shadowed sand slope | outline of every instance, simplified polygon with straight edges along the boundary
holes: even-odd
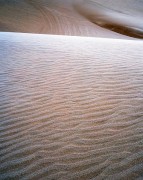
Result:
[[[0,120],[0,179],[33,179],[64,180],[113,179],[128,179],[143,178],[143,51],[142,53],[143,42],[138,41],[120,40],[58,36],[27,35],[11,33],[0,33]]]
[[[87,0],[89,1],[83,0],[77,0],[75,4],[75,8],[84,16],[92,22],[100,26],[125,35],[138,38],[143,38],[143,21],[142,23],[143,15],[143,0],[123,0],[125,1],[119,0]]]
[[[0,31],[25,32],[33,33],[52,34],[70,35],[91,36],[101,37],[116,38],[129,38],[123,35],[122,35],[101,27],[93,23],[92,23],[90,19],[85,17],[86,13],[80,15],[79,11],[75,8],[76,4],[74,0],[40,0],[42,1],[36,0],[10,0],[12,1],[6,0],[0,0]],[[80,3],[81,7],[82,7],[82,2]]]

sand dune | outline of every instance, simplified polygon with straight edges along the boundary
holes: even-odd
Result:
[[[42,1],[36,0],[10,0],[12,1],[6,0],[0,0],[0,31],[21,32],[33,33],[50,34],[68,35],[87,36],[103,37],[114,38],[121,38],[123,39],[128,37],[109,30],[101,27],[95,24],[91,19],[86,17],[86,11],[81,15],[75,6],[76,6],[76,0],[40,0]],[[120,0],[121,9],[123,5]],[[138,18],[135,18],[134,22],[136,22]],[[86,9],[88,9],[88,5],[87,3]],[[81,7],[83,7],[82,4],[81,2]],[[127,10],[131,8],[129,7]],[[125,33],[120,32],[123,34]],[[114,18],[114,12],[113,15]]]
[[[75,8],[84,16],[88,18],[89,20],[102,27],[104,27],[116,32],[127,35],[128,36],[139,38],[143,38],[143,25],[142,21],[143,15],[143,1],[141,0],[138,1],[134,0],[127,0],[123,1],[117,0],[114,1],[110,0],[100,0],[102,1],[94,0],[88,0],[90,1],[82,0],[78,0],[76,4],[75,3]]]
[[[0,60],[1,64],[0,69],[0,171],[0,179],[39,179],[58,180],[110,179],[143,179],[143,71],[143,54],[142,52],[143,42],[139,41],[125,40],[118,40],[78,37],[33,35],[12,33],[0,33]]]
[[[142,38],[143,34],[142,17],[143,17],[142,0],[124,0],[124,2],[119,0],[90,0],[88,1],[80,0],[0,0],[0,31],[5,31],[0,33],[0,180],[11,179],[26,179],[71,180],[101,180],[105,179],[114,180],[118,180],[122,179],[126,180],[143,179],[143,51],[143,42],[134,38]],[[25,34],[19,33],[7,33],[10,32],[24,32]],[[92,36],[90,37],[76,37],[74,36]],[[39,35],[41,34],[53,34],[51,35]],[[58,36],[60,35],[72,35],[70,36]],[[36,34],[27,34],[28,33],[38,33]]]

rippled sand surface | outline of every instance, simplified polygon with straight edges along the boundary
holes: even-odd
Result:
[[[142,53],[143,42],[139,41],[125,40],[117,40],[94,38],[55,36],[28,35],[12,33],[0,33],[0,139],[0,179],[28,179],[69,180],[108,179],[143,179],[143,51]]]
[[[87,0],[89,1],[81,0],[19,0],[0,0],[0,31],[11,32],[20,32],[33,33],[48,34],[65,35],[88,36],[126,39],[130,36],[138,38],[143,38],[143,27],[142,23],[143,15],[143,0],[107,0],[99,0],[101,1],[93,0]]]

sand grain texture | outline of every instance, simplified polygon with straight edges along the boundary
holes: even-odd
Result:
[[[87,38],[60,36],[47,36],[10,33],[0,33],[0,106],[0,179],[42,179],[75,180],[79,179],[83,180],[94,179],[130,179],[143,178],[143,55],[142,50],[143,44],[141,41],[117,40],[94,38]]]

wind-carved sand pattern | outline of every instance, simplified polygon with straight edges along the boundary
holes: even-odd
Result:
[[[114,179],[143,179],[143,54],[142,52],[143,42],[139,41],[125,40],[116,40],[92,38],[69,37],[63,36],[47,36],[10,33],[0,33],[0,129],[0,179],[34,179],[63,180]]]

